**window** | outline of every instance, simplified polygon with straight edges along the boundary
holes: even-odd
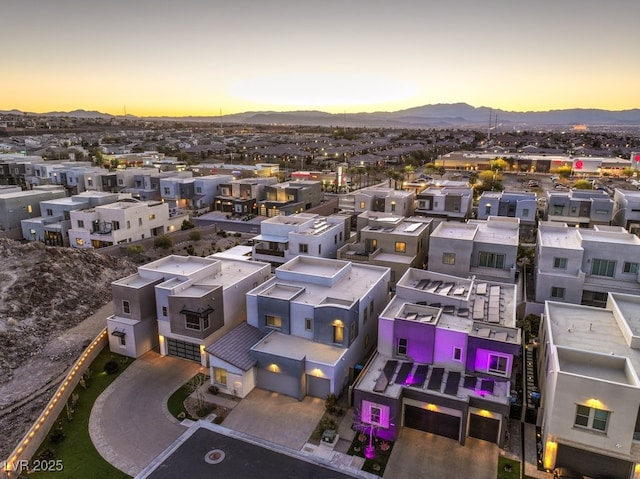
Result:
[[[614,261],[599,259],[592,259],[592,265],[591,274],[599,276],[613,277],[615,272],[616,261]]]
[[[270,315],[266,315],[265,317],[266,325],[273,328],[280,329],[282,328],[282,318],[278,316]]]
[[[354,322],[352,322],[350,326],[349,344],[353,343],[356,337],[357,328],[357,324],[354,320]]]
[[[308,253],[308,245],[306,244],[301,244],[303,243],[299,244],[299,253]]]
[[[370,414],[369,418],[371,423],[378,424],[380,424],[381,418],[381,410],[378,406],[374,406],[372,405],[370,409]]]
[[[566,269],[567,267],[567,258],[561,258],[555,257],[553,263],[553,268],[558,269]]]
[[[163,191],[165,195],[169,195],[170,193],[171,192],[169,187],[165,187],[164,186]]]
[[[508,358],[504,356],[501,356],[493,354],[489,354],[488,371],[494,373],[503,374],[503,375],[507,373],[508,363]]]
[[[408,340],[405,338],[398,338],[397,341],[397,354],[400,355],[407,355],[408,347]]]
[[[213,368],[214,372],[214,382],[217,384],[222,385],[226,387],[227,385],[227,372],[226,370],[222,368],[215,367]]]
[[[343,321],[337,320],[333,322],[333,342],[342,344],[344,339],[344,326],[342,322]]]
[[[360,203],[360,209],[365,209],[365,203],[366,202],[362,201]]]
[[[575,426],[587,428],[602,432],[606,432],[610,413],[611,412],[582,405],[577,405],[574,424]]]
[[[484,267],[500,269],[504,268],[505,255],[496,253],[484,252],[479,252],[479,266]]]
[[[395,212],[396,210],[396,203],[397,202],[393,201],[391,203],[391,212]]]
[[[122,301],[123,312],[126,314],[130,314],[130,302],[125,300]]]
[[[154,214],[150,214],[149,216],[149,220],[154,220],[156,217],[156,215]]]
[[[117,221],[113,220],[111,224],[112,224],[112,230],[118,230],[120,229],[120,225],[119,221]]]
[[[127,219],[126,224],[127,229],[130,229],[131,227],[130,221],[128,220]]]
[[[623,268],[623,272],[626,273],[637,274],[638,272],[638,263],[625,262]]]
[[[32,205],[27,205],[27,211],[28,213],[32,213],[33,211]]]
[[[185,325],[186,329],[201,331],[200,317],[198,315],[191,313],[184,313],[185,315]]]
[[[210,324],[209,315],[207,314],[202,317],[202,324],[203,330],[205,330],[209,328]]]
[[[486,205],[485,206],[485,215],[490,215],[491,213],[491,206],[492,205],[488,204]]]
[[[93,186],[93,182],[92,178],[88,178],[87,183],[88,181],[88,186]]]
[[[46,212],[47,216],[53,216],[53,212],[52,209],[48,209],[50,208],[46,209]]]
[[[374,299],[371,299],[369,309],[372,315],[374,314]]]
[[[363,313],[363,324],[367,324],[366,323],[368,320],[368,311],[367,307],[365,307]]]
[[[124,335],[120,335],[122,336],[119,336],[119,342],[121,346],[126,346],[126,340]]]
[[[162,314],[163,316],[167,316],[168,312],[167,308],[166,306],[162,306]]]
[[[563,211],[563,206],[561,205],[554,205],[553,208],[553,214],[556,215],[562,215]]]
[[[524,217],[528,217],[529,215],[529,209],[527,208],[523,208],[522,212],[522,216]]]
[[[84,242],[83,238],[76,238],[76,245],[79,246],[83,246]]]
[[[401,253],[405,253],[406,251],[406,243],[404,242],[395,242],[395,252]]]
[[[141,226],[143,225],[143,222],[142,218],[138,218],[138,225]]]
[[[321,255],[321,244],[319,244],[318,247],[318,255]]]
[[[308,331],[312,331],[313,329],[313,319],[311,318],[305,318],[305,330]]]
[[[443,253],[442,262],[447,265],[455,265],[455,253]]]
[[[457,361],[460,361],[462,356],[462,349],[459,347],[454,347],[453,350],[453,359]]]
[[[82,220],[77,220],[77,227],[80,228],[84,228],[84,221]]]
[[[564,299],[565,295],[565,288],[561,287],[555,287],[555,286],[551,288],[551,297],[553,298],[560,299]]]
[[[197,194],[201,194],[202,192],[202,187],[198,186],[196,188],[196,192]]]

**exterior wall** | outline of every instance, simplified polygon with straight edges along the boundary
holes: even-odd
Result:
[[[4,230],[21,229],[21,220],[42,216],[40,206],[40,202],[52,199],[65,197],[67,193],[62,189],[51,189],[43,191],[37,190],[33,190],[16,193],[4,193],[0,194],[0,229]]]
[[[225,309],[222,292],[222,286],[212,286],[211,289],[200,297],[194,297],[190,295],[184,295],[176,294],[168,296],[170,331],[175,334],[192,338],[198,340],[195,342],[201,342],[225,325],[225,317],[224,313]],[[199,330],[195,330],[186,328],[185,314],[179,312],[185,309],[190,311],[197,312],[207,309],[212,307],[214,311],[209,314],[209,327]]]
[[[241,398],[243,398],[256,387],[255,367],[246,371],[242,370],[212,355],[209,355],[210,372],[211,384],[215,385],[224,393]],[[215,382],[214,368],[225,369],[227,376],[227,382],[226,386]]]
[[[108,319],[107,325],[109,344],[110,350],[115,353],[134,358],[138,358],[158,345],[158,337],[157,322],[153,320],[138,321],[134,324],[116,316],[113,316]],[[124,332],[125,345],[122,345],[119,337],[113,334],[113,330]]]
[[[428,270],[440,273],[454,276],[465,277],[469,274],[472,264],[471,264],[474,245],[472,240],[468,240],[452,238],[445,238],[436,236],[432,236],[429,243]],[[443,253],[455,253],[455,264],[443,264]]]
[[[463,370],[466,362],[467,350],[467,336],[466,332],[452,330],[439,328],[435,328],[435,335],[433,347],[433,362],[451,370]],[[454,348],[460,348],[461,352],[461,356],[460,360],[454,360]]]
[[[514,364],[514,358],[520,355],[520,345],[498,342],[475,337],[468,337],[467,348],[466,370],[472,372],[477,372],[501,377],[510,378]],[[503,374],[493,373],[488,370],[489,355],[494,353],[508,357],[507,371]]]
[[[140,320],[152,320],[156,318],[155,287],[161,280],[158,280],[138,288],[127,287],[126,285],[116,283],[112,285],[112,295],[113,299],[114,315],[125,318]],[[126,313],[123,308],[123,301],[129,301],[129,313]]]
[[[436,333],[436,329],[433,325],[423,324],[415,321],[396,319],[394,322],[394,337],[393,341],[394,351],[394,357],[400,357],[397,352],[397,342],[399,338],[403,338],[407,340],[407,352],[406,357],[416,362],[428,364],[432,364],[434,360],[434,348]]]
[[[306,384],[304,380],[305,370],[305,359],[299,360],[269,354],[263,352],[251,351],[251,355],[257,360],[257,368],[282,374],[295,379],[298,383],[298,393],[296,397],[298,400],[302,400],[306,393],[305,388]]]

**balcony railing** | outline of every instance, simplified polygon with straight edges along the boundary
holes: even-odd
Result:
[[[274,256],[284,257],[285,253],[284,251],[267,249],[260,248],[256,248],[254,253],[258,254]]]

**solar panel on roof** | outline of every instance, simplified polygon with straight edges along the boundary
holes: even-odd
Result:
[[[458,390],[461,374],[455,371],[453,371],[448,373],[447,381],[445,386],[444,393],[450,395],[456,395]]]
[[[403,384],[406,382],[407,378],[413,367],[413,363],[411,362],[406,362],[401,365],[401,366],[396,378],[395,382],[398,384]]]
[[[422,388],[426,379],[429,367],[428,365],[418,365],[414,374],[413,379],[411,386],[419,388]]]
[[[441,386],[442,380],[444,373],[444,368],[437,367],[433,369],[426,389],[433,390],[439,390]]]

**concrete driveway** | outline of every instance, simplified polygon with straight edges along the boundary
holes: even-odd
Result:
[[[169,413],[166,406],[169,396],[202,369],[197,363],[170,357],[163,357],[152,351],[133,362],[98,398],[92,410],[89,425],[89,432],[93,443],[98,451],[108,462],[133,477],[178,438],[186,430]]]
[[[395,444],[384,474],[385,479],[399,479],[418,477],[428,479],[458,479],[462,478],[485,479],[495,479],[497,475],[497,461],[499,450],[497,445],[484,441],[472,438],[467,438],[464,446],[453,440],[432,434],[422,432],[408,428],[402,428],[398,439]]]
[[[301,450],[318,423],[324,412],[324,400],[308,396],[301,401],[291,397],[260,389],[255,388],[231,411],[222,424],[227,428],[269,441],[294,450]]]

